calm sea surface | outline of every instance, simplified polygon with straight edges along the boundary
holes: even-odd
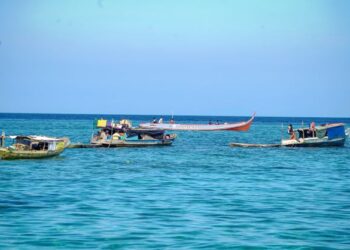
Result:
[[[287,123],[292,122],[296,127],[303,122],[307,124],[313,120],[319,123],[338,121],[350,124],[350,119],[270,118],[258,117],[248,133],[225,132],[178,132],[178,138],[171,147],[148,148],[86,149],[69,149],[56,158],[37,160],[0,161],[0,248],[6,249],[69,248],[148,249],[216,249],[245,248],[304,249],[350,249],[350,145],[348,141],[344,148],[290,149],[285,148],[253,149],[230,148],[228,144],[232,141],[266,143],[278,143],[281,137],[282,125],[285,133]],[[92,132],[92,120],[102,115],[68,115],[0,114],[0,129],[4,129],[8,134],[33,134],[70,137],[72,142],[88,142]],[[177,122],[206,123],[210,120],[237,121],[247,118],[233,117],[188,117],[175,117]],[[108,116],[104,118],[130,118],[136,123],[152,120],[152,116]]]

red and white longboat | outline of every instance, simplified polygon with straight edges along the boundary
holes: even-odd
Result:
[[[151,129],[155,129],[179,131],[248,131],[255,117],[255,113],[248,121],[239,122],[235,123],[213,124],[187,124],[155,123],[141,123],[139,126],[142,128]]]

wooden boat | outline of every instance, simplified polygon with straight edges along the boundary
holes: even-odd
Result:
[[[150,129],[172,130],[175,131],[248,131],[255,117],[255,113],[248,121],[239,122],[235,123],[211,124],[179,124],[171,123],[165,124],[167,123],[142,123],[139,125],[141,128]]]
[[[113,147],[138,147],[159,146],[169,146],[172,144],[173,140],[163,140],[165,141],[159,140],[112,140],[107,141],[101,141],[97,142],[94,144],[85,144],[81,143],[71,144],[67,147],[71,149],[74,148],[95,148],[108,147],[106,148]]]
[[[14,144],[9,147],[0,147],[0,158],[5,160],[24,159],[33,159],[46,158],[56,156],[63,152],[65,148],[69,145],[69,138],[54,138],[42,136],[10,136],[8,137],[14,140]]]
[[[161,146],[168,146],[172,144],[176,137],[176,135],[172,134],[165,134],[165,130],[154,129],[150,129],[134,128],[130,127],[131,124],[132,123],[122,119],[123,123],[102,122],[100,120],[96,123],[100,125],[96,126],[102,129],[91,138],[90,144],[86,145],[74,146],[78,148],[93,147],[93,145],[97,145],[103,147],[138,147]]]
[[[280,147],[283,145],[279,144],[258,144],[242,143],[230,143],[230,146],[233,147],[251,148],[265,148]]]
[[[77,143],[73,143],[71,144],[67,147],[68,149],[77,148],[95,148],[102,147],[102,145],[96,144],[91,144]]]
[[[335,124],[328,124],[319,126],[312,129],[308,128],[304,128],[293,130],[293,139],[282,139],[280,144],[263,144],[241,143],[235,142],[230,144],[231,147],[256,148],[286,147],[323,147],[340,146],[344,146],[346,140],[347,134],[345,131],[345,124],[341,123],[337,123]]]
[[[336,123],[334,124],[328,124],[316,127],[313,131],[309,128],[301,128],[294,131],[295,135],[295,139],[286,139],[281,141],[281,146],[292,147],[321,147],[340,146],[344,146],[346,139],[345,124],[341,123]]]
[[[154,140],[112,140],[108,142],[103,142],[102,145],[104,147],[140,147],[159,146],[168,146],[172,145],[173,141],[174,140],[156,140],[152,139]]]

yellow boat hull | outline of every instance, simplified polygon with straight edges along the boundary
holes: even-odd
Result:
[[[27,151],[15,150],[7,148],[0,148],[0,158],[4,160],[26,159],[37,159],[53,157],[58,155],[64,151],[64,148],[62,149],[57,150],[53,151],[44,150],[40,151]]]

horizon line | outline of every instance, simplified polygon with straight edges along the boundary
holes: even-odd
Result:
[[[26,112],[0,112],[0,114],[23,114],[44,115],[97,115],[106,115],[111,116],[115,115],[122,116],[172,116],[172,114],[141,114],[119,114],[103,113],[105,114],[99,113],[101,114],[95,113],[54,113]],[[270,115],[260,116],[256,114],[255,117],[270,118],[327,118],[334,119],[341,118],[350,119],[350,117],[336,116],[282,116]],[[225,117],[250,117],[253,115],[183,115],[179,114],[177,115],[173,114],[174,117],[179,116],[193,116],[198,117],[202,116]]]

